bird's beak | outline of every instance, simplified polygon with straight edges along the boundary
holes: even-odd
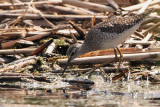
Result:
[[[71,57],[69,57],[66,65],[62,73],[62,76],[64,74],[68,66],[71,61]]]

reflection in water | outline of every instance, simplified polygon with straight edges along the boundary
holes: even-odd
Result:
[[[30,104],[34,107],[37,105],[48,106],[61,107],[65,106],[66,107],[84,107],[82,106],[93,107],[97,106],[100,107],[148,107],[150,106],[155,107],[160,106],[160,93],[159,89],[160,85],[158,85],[150,84],[149,86],[145,86],[145,81],[142,83],[129,82],[115,83],[107,83],[100,87],[96,87],[96,84],[91,90],[87,91],[83,90],[79,90],[68,88],[64,89],[64,88],[60,89],[56,89],[44,90],[46,89],[40,90],[25,89],[9,88],[1,88],[0,91],[0,104],[4,106],[4,105],[8,106],[8,103],[11,107],[13,103],[18,105],[21,104],[25,105]]]

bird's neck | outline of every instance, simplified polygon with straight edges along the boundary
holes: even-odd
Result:
[[[84,54],[90,52],[90,48],[89,50],[88,47],[87,47],[83,44],[81,44],[79,48],[79,54],[78,52],[79,56]]]

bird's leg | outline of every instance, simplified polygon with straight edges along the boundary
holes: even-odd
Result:
[[[116,74],[119,73],[119,68],[120,70],[121,63],[123,59],[123,56],[121,52],[117,46],[116,48],[118,51],[120,55],[119,62],[116,72]]]
[[[118,59],[117,54],[116,48],[114,48],[114,52],[115,56],[114,60],[117,60]]]
[[[117,56],[116,48],[114,48],[114,50],[115,58],[106,62],[95,67],[88,71],[87,74],[91,74],[92,73],[97,69],[108,64],[109,63],[116,61],[118,59]]]
[[[108,75],[105,71],[104,69],[100,68],[99,69],[102,73],[104,78],[107,78],[108,76]]]

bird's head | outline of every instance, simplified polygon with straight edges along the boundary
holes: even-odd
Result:
[[[70,61],[74,59],[80,55],[80,52],[79,52],[81,45],[80,43],[78,43],[71,45],[67,50],[66,54],[67,54],[69,62]]]
[[[71,61],[81,55],[80,49],[82,45],[83,44],[77,43],[72,45],[67,49],[67,53],[66,53],[68,57],[68,60],[66,65],[63,71],[63,75],[64,73],[67,68],[67,67]]]

